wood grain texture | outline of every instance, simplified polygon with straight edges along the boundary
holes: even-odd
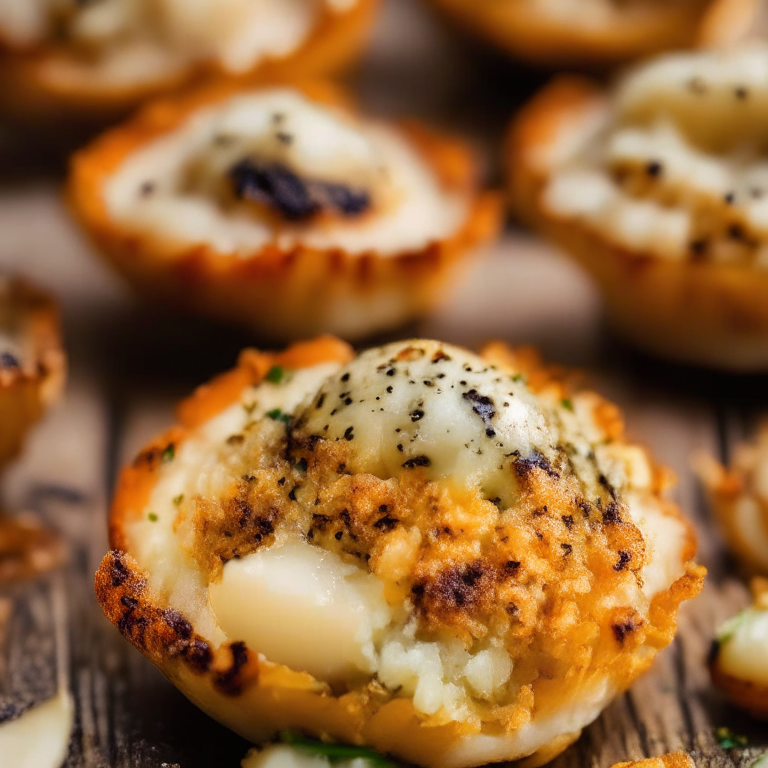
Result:
[[[73,373],[65,400],[35,432],[22,459],[3,480],[3,507],[14,510],[32,509],[67,538],[70,549],[67,567],[48,577],[3,591],[0,598],[11,603],[11,620],[0,640],[0,719],[49,697],[63,676],[76,699],[76,717],[67,768],[236,768],[249,745],[200,713],[119,637],[101,614],[92,592],[92,575],[106,547],[105,513],[117,470],[146,440],[170,423],[174,400],[234,361],[239,347],[258,341],[222,328],[140,307],[97,261],[66,215],[59,199],[56,163],[25,144],[0,147],[0,268],[20,271],[55,290],[62,298]],[[765,379],[736,380],[663,366],[627,351],[602,331],[598,298],[586,279],[573,265],[530,236],[513,231],[468,278],[442,310],[420,326],[407,331],[474,346],[492,337],[539,346],[549,359],[590,369],[597,387],[625,408],[631,432],[646,442],[679,474],[678,500],[697,523],[702,561],[711,570],[703,595],[682,610],[678,640],[659,657],[650,674],[617,700],[552,767],[557,768],[604,768],[617,762],[679,749],[692,752],[698,766],[747,766],[768,748],[768,729],[725,704],[711,687],[704,665],[715,625],[747,602],[746,588],[719,540],[700,488],[689,468],[690,453],[702,448],[726,459],[736,442],[752,430],[768,404]],[[442,33],[414,0],[391,0],[359,80],[364,101],[380,111],[428,116],[474,138],[491,168],[506,116],[541,78],[468,52],[465,44]],[[751,737],[749,749],[725,751],[718,747],[712,729],[723,724]]]

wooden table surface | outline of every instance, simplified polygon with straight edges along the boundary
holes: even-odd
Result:
[[[0,140],[0,268],[25,274],[57,292],[63,305],[72,373],[65,399],[34,432],[23,457],[3,478],[3,507],[12,510],[32,509],[67,538],[68,565],[50,576],[5,590],[1,596],[12,600],[12,620],[0,640],[0,720],[54,694],[58,675],[66,679],[77,706],[67,768],[130,767],[237,768],[249,745],[196,710],[104,620],[93,595],[92,576],[106,549],[106,508],[117,470],[148,439],[171,422],[173,402],[213,374],[232,365],[241,346],[259,341],[226,329],[140,306],[94,256],[67,216],[60,199],[61,165],[44,145],[10,142]],[[618,761],[680,749],[692,752],[699,766],[747,766],[768,748],[768,729],[725,704],[710,685],[704,664],[715,626],[747,602],[747,590],[719,540],[700,487],[689,469],[691,453],[702,448],[722,458],[753,428],[767,399],[766,379],[735,379],[665,366],[629,352],[603,331],[598,298],[585,277],[569,262],[532,237],[512,228],[439,313],[409,332],[474,346],[492,337],[539,346],[550,360],[589,369],[596,387],[624,407],[631,433],[648,443],[680,475],[676,498],[696,523],[700,538],[700,560],[711,570],[703,595],[683,608],[677,641],[660,655],[651,672],[607,710],[552,767],[609,766]],[[504,121],[543,78],[468,47],[440,25],[413,0],[389,0],[357,82],[363,100],[369,108],[388,114],[419,114],[468,135],[483,152],[491,178]],[[749,749],[725,751],[718,747],[712,728],[725,725],[750,737]]]

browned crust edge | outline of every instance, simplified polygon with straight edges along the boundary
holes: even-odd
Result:
[[[756,12],[755,0],[714,0],[699,5],[691,4],[686,9],[666,5],[657,14],[643,22],[633,19],[599,28],[578,28],[557,19],[535,15],[527,3],[469,3],[464,0],[431,0],[462,28],[469,29],[509,54],[534,64],[550,66],[569,65],[601,67],[620,63],[666,50],[702,46],[716,46],[731,42],[743,35],[752,22]]]

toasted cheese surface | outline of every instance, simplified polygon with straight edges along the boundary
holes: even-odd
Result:
[[[127,157],[106,184],[104,195],[110,217],[123,227],[173,245],[206,244],[220,253],[248,256],[271,242],[286,251],[299,244],[315,249],[342,249],[354,255],[371,251],[386,256],[418,249],[456,232],[465,221],[469,206],[465,192],[447,191],[410,141],[398,129],[372,121],[355,121],[347,114],[317,103],[295,90],[275,88],[241,94],[192,114],[179,128],[150,142]]]
[[[596,102],[584,122],[587,131],[554,159],[542,200],[545,208],[559,218],[578,222],[633,253],[680,260],[743,264],[763,268],[768,264],[768,148],[762,127],[768,114],[768,46],[751,42],[736,49],[663,55],[629,72],[602,104]],[[566,137],[558,142],[565,148]]]
[[[648,663],[644,637],[651,602],[683,574],[688,536],[684,523],[659,499],[652,466],[645,451],[623,441],[613,408],[592,392],[567,392],[508,351],[490,349],[481,356],[441,342],[416,339],[369,350],[346,364],[328,363],[297,369],[272,368],[260,385],[245,388],[238,401],[163,450],[157,480],[145,508],[128,510],[127,548],[147,574],[152,591],[190,620],[196,631],[215,645],[242,640],[269,662],[308,672],[338,693],[375,686],[377,696],[410,698],[418,714],[437,722],[497,723],[494,728],[458,744],[447,764],[466,765],[470,749],[480,763],[528,755],[559,734],[575,732],[592,720],[623,685],[611,659],[623,658],[622,671]],[[546,695],[547,679],[563,680],[574,663],[595,671],[584,684],[560,686],[556,697]]]
[[[571,24],[578,28],[593,29],[600,29],[618,21],[629,24],[631,20],[642,20],[658,12],[665,5],[657,0],[630,0],[626,2],[616,2],[612,0],[586,0],[577,4],[566,0],[516,0],[528,5],[539,14],[565,24]],[[704,5],[703,0],[683,0],[678,4],[694,7]]]
[[[62,44],[73,56],[73,69],[95,74],[107,82],[132,81],[132,68],[139,83],[154,65],[161,70],[154,75],[164,75],[198,60],[215,60],[231,73],[246,72],[264,59],[288,56],[301,46],[325,15],[348,12],[358,0],[195,0],[93,0],[84,4],[73,0],[0,0],[0,37],[20,46],[50,43]]]

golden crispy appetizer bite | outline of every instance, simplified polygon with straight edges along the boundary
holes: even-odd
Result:
[[[317,84],[300,88],[274,87],[247,91],[225,85],[149,107],[133,121],[109,133],[75,157],[68,190],[73,210],[109,262],[144,294],[252,328],[262,336],[283,341],[323,331],[355,339],[397,326],[428,312],[447,292],[478,247],[496,233],[501,220],[498,195],[478,191],[474,158],[466,146],[413,123],[395,125],[358,116],[335,87]]]
[[[759,6],[758,0],[629,0],[623,2],[608,0],[431,0],[463,27],[471,30],[516,57],[538,64],[549,65],[604,65],[620,63],[666,50],[703,45],[722,45],[740,38],[755,26]]]
[[[710,660],[710,670],[713,682],[732,703],[746,710],[754,717],[768,720],[768,580],[756,577],[752,583],[754,601],[752,606],[748,607],[726,622],[718,629]]]
[[[161,92],[208,77],[222,75],[235,78],[269,80],[328,75],[343,69],[359,56],[380,0],[159,0],[0,0],[0,108],[8,115],[26,119],[55,118],[60,121],[64,115],[97,118],[112,117]]]
[[[60,330],[58,308],[51,297],[23,282],[0,276],[0,467],[16,456],[28,431],[61,392],[65,377],[66,365]]]
[[[560,78],[527,106],[512,126],[507,155],[511,198],[517,211],[582,264],[592,274],[601,289],[610,321],[620,333],[642,348],[677,361],[745,372],[768,369],[768,145],[765,128],[768,111],[768,45],[752,44],[733,51],[677,54],[660,57],[626,74],[610,92],[582,80]]]
[[[727,468],[709,456],[701,455],[696,457],[695,468],[707,491],[721,531],[731,551],[748,572],[768,575],[768,423],[764,423],[753,440],[739,446],[735,452],[731,466]]]
[[[565,749],[619,692],[627,688],[673,638],[679,604],[699,593],[705,570],[692,562],[696,543],[690,526],[663,493],[668,476],[641,447],[626,440],[616,407],[540,363],[534,354],[491,343],[480,355],[436,341],[404,340],[356,354],[345,344],[327,336],[274,355],[245,351],[236,369],[200,389],[179,407],[179,424],[147,447],[123,473],[111,514],[111,546],[95,577],[96,595],[106,615],[189,698],[218,720],[257,743],[287,729],[373,749],[430,768],[457,768],[527,758],[530,767],[548,761]]]

